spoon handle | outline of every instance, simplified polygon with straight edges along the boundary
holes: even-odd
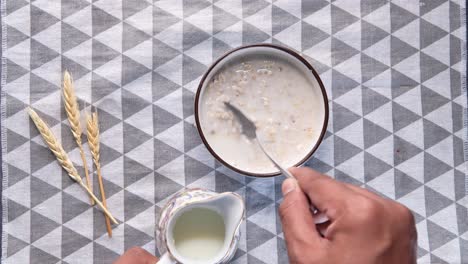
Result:
[[[261,149],[268,158],[280,171],[283,174],[288,178],[290,178],[295,179],[293,175],[285,168],[274,160],[267,151],[266,151],[257,136],[256,140]]]
[[[264,148],[257,136],[256,141],[260,147],[263,152],[268,158],[280,171],[280,172],[288,178],[295,179],[295,177],[285,168],[274,160],[270,155]],[[312,203],[310,206],[311,211],[314,216],[314,220],[315,224],[320,224],[329,221],[328,217],[324,214],[318,211]]]

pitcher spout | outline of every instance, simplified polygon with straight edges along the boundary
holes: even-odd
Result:
[[[245,205],[242,197],[236,193],[230,192],[226,192],[218,195],[214,197],[208,203],[216,208],[216,211],[222,215],[225,221],[226,231],[232,227],[232,233],[235,232],[236,227],[241,223],[244,217],[245,213]]]
[[[207,203],[211,204],[209,207],[213,206],[216,211],[223,217],[225,226],[225,237],[227,238],[224,247],[225,255],[219,263],[226,263],[233,257],[239,241],[241,235],[240,230],[241,225],[245,218],[245,205],[244,201],[242,197],[236,193],[230,192],[226,192],[217,195]]]

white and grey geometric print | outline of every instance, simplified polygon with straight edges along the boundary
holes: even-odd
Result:
[[[282,197],[280,191],[281,178],[259,179],[245,178],[218,164],[203,146],[194,127],[193,100],[200,77],[213,60],[228,50],[244,44],[267,42],[288,46],[302,53],[318,71],[327,89],[330,100],[331,118],[325,140],[308,165],[340,180],[363,186],[409,207],[417,219],[418,239],[418,259],[420,263],[468,263],[468,237],[466,167],[463,145],[467,143],[463,115],[466,110],[465,74],[466,54],[465,0],[313,0],[294,1],[284,0],[195,0],[2,0],[2,102],[3,226],[2,263],[110,263],[131,246],[140,246],[155,254],[154,233],[155,218],[170,195],[187,186],[203,187],[219,191],[235,191],[245,197],[248,207],[239,248],[232,263],[287,263],[287,255],[277,209]],[[110,209],[121,224],[115,228],[111,239],[107,237],[102,212],[89,206],[89,199],[63,172],[29,120],[25,109],[29,104],[46,120],[76,164],[81,164],[61,103],[60,89],[61,73],[65,68],[73,73],[81,106],[96,106],[99,110],[102,134],[102,170]]]

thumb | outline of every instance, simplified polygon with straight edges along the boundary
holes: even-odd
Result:
[[[282,190],[284,198],[279,208],[283,231],[289,248],[296,247],[295,244],[311,243],[314,244],[318,242],[321,238],[316,229],[308,200],[304,192],[300,188],[297,181],[294,179],[286,179],[282,185]]]

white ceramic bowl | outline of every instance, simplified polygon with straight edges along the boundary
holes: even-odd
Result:
[[[329,113],[328,100],[325,88],[318,74],[310,64],[301,56],[296,52],[288,48],[277,45],[267,44],[255,44],[253,45],[242,46],[228,52],[216,60],[208,69],[201,79],[195,98],[195,120],[198,131],[203,142],[211,154],[220,162],[224,165],[237,172],[245,175],[257,177],[267,177],[280,175],[280,172],[268,173],[261,173],[251,172],[232,165],[227,162],[217,153],[215,149],[211,147],[210,143],[205,136],[200,119],[200,109],[204,91],[213,77],[228,63],[240,58],[249,58],[249,56],[266,55],[272,57],[277,57],[278,59],[285,60],[300,69],[311,82],[311,89],[317,89],[316,94],[322,95],[323,103],[323,109],[320,111],[324,121],[321,125],[321,131],[320,135],[307,154],[296,162],[294,166],[299,166],[306,162],[315,152],[322,141],[327,128]]]

